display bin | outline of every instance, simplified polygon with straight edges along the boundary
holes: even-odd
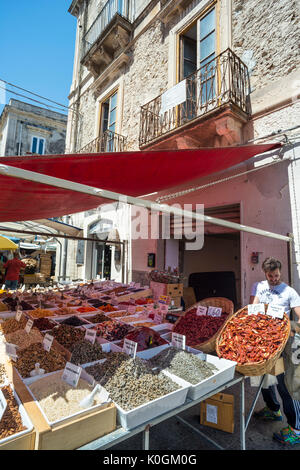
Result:
[[[117,422],[126,430],[132,429],[156,417],[183,405],[187,397],[188,387],[181,379],[175,377],[171,379],[182,387],[178,390],[172,392],[129,411],[126,411],[116,403],[115,403],[117,410]]]
[[[6,383],[1,385],[1,389],[5,385],[9,385],[13,391],[14,396],[19,406],[19,412],[21,416],[23,425],[27,428],[26,430],[16,433],[6,438],[0,439],[0,450],[34,450],[35,446],[35,442],[36,434],[32,423],[17,393],[16,392],[15,387],[11,384]]]
[[[129,293],[118,297],[118,296],[115,297],[119,304],[122,301],[126,301],[132,299],[137,299],[147,297],[151,297],[152,295],[152,288],[144,290],[136,291],[134,291]]]
[[[36,436],[34,450],[74,450],[115,430],[116,428],[116,417],[117,411],[115,406],[112,402],[102,406],[101,408],[69,420],[55,426],[50,426],[44,416],[28,389],[16,372],[15,368],[11,367],[10,372],[16,390],[20,398],[27,413],[33,424]]]

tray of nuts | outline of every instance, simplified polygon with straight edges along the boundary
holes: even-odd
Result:
[[[4,396],[7,403],[7,407],[4,413],[0,422],[0,446],[12,440],[29,433],[33,430],[33,425],[13,386],[14,385],[7,384],[0,388]]]

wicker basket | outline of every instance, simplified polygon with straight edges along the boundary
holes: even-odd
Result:
[[[283,350],[284,349],[290,334],[290,322],[287,315],[284,314],[288,321],[288,326],[285,337],[280,347],[271,357],[264,361],[247,363],[240,365],[236,365],[236,371],[246,376],[259,376],[267,374],[271,371],[277,360],[280,357]],[[216,351],[218,356],[222,357],[219,350],[219,344],[223,333],[232,317],[237,315],[240,313],[248,311],[247,306],[234,313],[231,317],[227,319],[222,327],[219,331],[216,341]],[[265,304],[265,309],[267,308],[267,304]]]
[[[199,305],[207,307],[209,306],[222,308],[222,311],[228,313],[228,317],[226,321],[234,314],[234,305],[232,301],[226,298],[220,297],[212,297],[210,298],[206,298],[199,301],[185,311],[185,314],[182,316],[174,323],[174,328],[178,322],[191,310],[198,307]],[[191,346],[195,349],[201,350],[203,352],[209,354],[215,352],[216,342],[219,332],[222,326],[210,339],[202,343]]]

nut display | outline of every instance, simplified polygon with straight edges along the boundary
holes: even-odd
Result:
[[[32,310],[29,312],[28,312],[31,317],[34,318],[50,317],[54,315],[53,311],[47,310],[49,309],[38,308],[34,310]]]
[[[38,363],[40,364],[40,368],[45,370],[45,373],[52,372],[57,370],[64,369],[66,362],[62,355],[58,352],[52,347],[49,352],[44,349],[43,345],[39,343],[35,343],[30,345],[29,347],[17,352],[18,357],[15,363],[17,369],[21,376],[25,378],[30,377],[30,372],[35,369],[35,364]]]
[[[26,427],[23,425],[22,418],[19,411],[19,407],[12,390],[10,386],[2,386],[1,390],[7,402],[7,406],[5,411],[0,422],[0,439],[3,439],[13,435],[19,432],[26,430]]]
[[[9,334],[7,334],[5,338],[8,343],[12,343],[18,346],[17,352],[35,343],[42,343],[43,339],[43,337],[39,330],[36,328],[31,328],[30,332],[28,334],[25,329],[22,330],[18,330]]]
[[[60,321],[60,324],[62,324],[74,326],[80,326],[86,324],[87,322],[81,319],[75,315],[69,317],[62,321]]]
[[[37,318],[39,319],[35,319],[33,325],[34,328],[38,328],[41,331],[49,330],[56,326],[56,323],[47,318]]]
[[[137,343],[138,342],[137,351],[141,351],[159,346],[169,343],[165,339],[161,338],[159,334],[154,330],[150,328],[142,326],[138,328],[126,335],[126,339],[128,339]],[[122,343],[120,346],[122,347]]]
[[[85,335],[85,331],[79,328],[76,328],[72,326],[68,325],[58,325],[51,330],[51,334],[61,345],[67,349],[68,349],[75,343],[84,339]]]
[[[101,323],[109,320],[109,317],[102,313],[98,313],[89,317],[84,317],[84,319],[90,322],[95,324],[97,323]]]
[[[2,323],[0,323],[0,327],[4,335],[11,333],[18,330],[23,329],[25,328],[27,321],[27,319],[23,314],[19,322],[14,318],[7,319]]]
[[[109,321],[101,323],[96,326],[97,336],[100,336],[109,341],[114,341],[122,339],[131,331],[132,327],[128,325],[124,324],[122,324],[114,320],[109,320]]]

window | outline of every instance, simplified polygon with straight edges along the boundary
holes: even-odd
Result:
[[[215,67],[216,45],[216,23],[215,6],[197,20],[179,36],[180,44],[179,81],[187,79],[187,101],[181,105],[181,121],[188,120],[196,116],[198,107],[205,106],[215,97]]]
[[[45,150],[45,140],[44,138],[34,137],[36,136],[32,137],[31,150],[32,153],[39,154],[43,155]]]
[[[116,127],[117,107],[117,92],[115,92],[106,100],[102,103],[101,108],[101,122],[100,127],[101,147],[100,151],[114,151],[114,144]]]

